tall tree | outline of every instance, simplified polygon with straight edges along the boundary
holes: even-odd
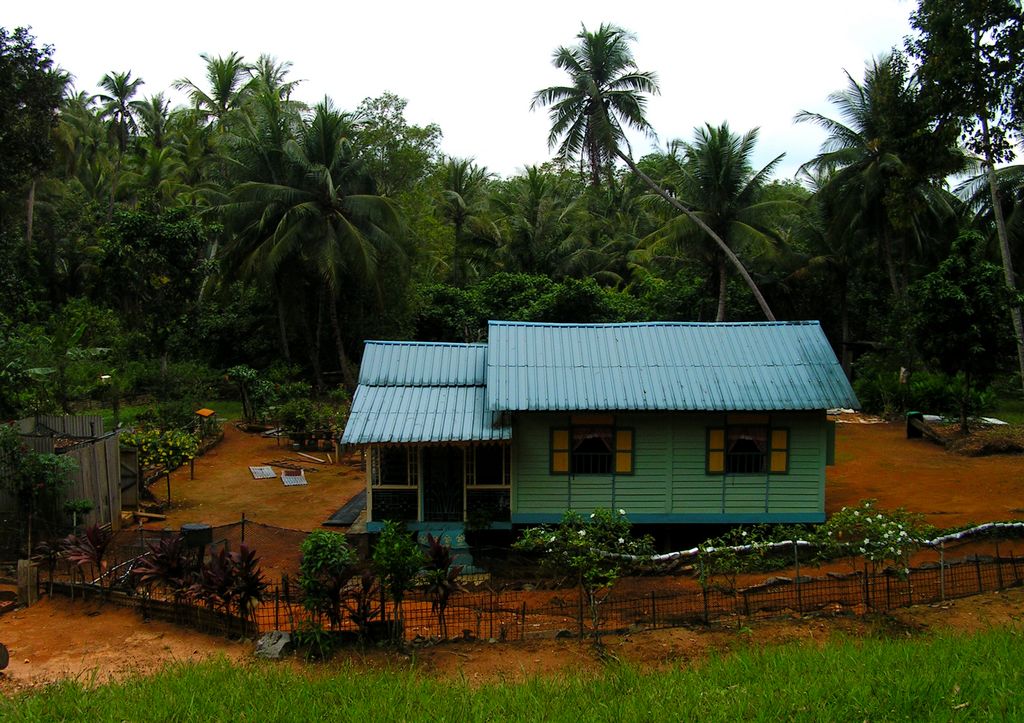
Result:
[[[99,84],[103,92],[96,94],[93,99],[99,101],[101,116],[107,120],[111,137],[115,140],[118,150],[109,184],[108,211],[108,220],[112,217],[116,195],[121,181],[121,171],[124,159],[129,143],[138,132],[138,125],[135,115],[141,102],[133,99],[144,82],[141,78],[132,79],[130,70],[126,72],[112,72],[104,75]]]
[[[695,130],[694,141],[676,146],[682,153],[673,182],[677,195],[732,249],[763,250],[778,242],[778,236],[771,227],[771,219],[787,201],[762,199],[761,192],[783,155],[778,156],[759,170],[754,169],[751,162],[759,132],[756,128],[741,136],[732,132],[726,122],[716,127],[709,124]],[[675,247],[708,238],[688,215],[679,215],[652,235],[656,245],[668,244]],[[726,256],[712,243],[710,256],[718,281],[718,300],[716,321],[725,321],[728,284],[728,268]]]
[[[204,53],[199,54],[206,65],[207,90],[187,78],[176,80],[173,85],[175,89],[184,91],[188,94],[193,106],[203,117],[219,127],[223,124],[227,116],[243,104],[252,78],[251,73],[252,68],[239,53],[233,51],[225,56],[214,56]]]
[[[919,0],[918,9],[911,15],[911,25],[918,33],[907,41],[908,49],[921,63],[918,72],[927,95],[940,118],[957,126],[970,150],[981,156],[992,199],[992,207],[1002,260],[1004,281],[1012,296],[1017,296],[1017,283],[1001,201],[995,165],[1013,158],[1013,137],[1019,138],[1024,122],[1020,115],[1024,82],[1024,17],[1019,0]],[[1011,315],[1016,341],[1021,382],[1024,387],[1024,317],[1019,302],[1011,304]]]
[[[35,39],[25,27],[10,32],[0,26],[0,232],[6,227],[5,208],[13,196],[29,185],[29,195],[26,238],[31,245],[32,198],[35,177],[48,167],[53,153],[50,131],[57,125],[57,111],[67,78],[53,66],[51,46],[37,47]]]
[[[439,210],[444,219],[452,225],[454,237],[450,275],[454,283],[460,284],[473,280],[477,273],[476,264],[483,239],[496,234],[487,234],[485,216],[489,200],[489,185],[494,177],[485,167],[477,165],[472,159],[446,158],[440,169],[441,179],[441,202]]]
[[[883,261],[894,299],[901,302],[905,299],[911,250],[927,247],[929,234],[942,225],[951,225],[955,215],[942,184],[946,176],[962,169],[965,161],[955,145],[955,136],[942,129],[932,133],[932,114],[920,99],[915,80],[910,79],[904,56],[894,52],[870,63],[865,72],[863,84],[846,72],[847,87],[828,96],[839,111],[839,119],[805,111],[798,113],[795,120],[815,124],[828,133],[820,154],[803,166],[829,179],[819,192],[828,195],[833,223],[858,236],[860,244],[874,248]]]
[[[572,47],[559,47],[554,53],[553,64],[569,74],[573,85],[548,87],[535,94],[531,107],[550,106],[551,130],[548,141],[550,147],[559,146],[558,154],[563,160],[585,159],[589,162],[592,184],[598,184],[603,169],[607,169],[612,158],[618,157],[655,192],[678,211],[686,215],[715,242],[746,283],[767,318],[774,321],[774,315],[743,263],[722,239],[698,215],[656,183],[636,165],[631,156],[619,146],[625,142],[624,125],[651,136],[654,131],[645,117],[646,101],[645,93],[656,94],[658,90],[656,74],[639,71],[630,46],[635,37],[630,33],[614,25],[602,24],[596,32],[590,32],[584,26],[578,34],[579,43]]]
[[[245,182],[234,188],[228,210],[239,219],[239,237],[233,255],[245,268],[264,268],[271,275],[284,265],[295,265],[319,280],[319,294],[323,296],[334,338],[340,369],[348,386],[354,387],[354,379],[345,349],[336,300],[343,284],[374,286],[381,255],[404,255],[399,242],[403,227],[397,206],[376,192],[371,178],[364,172],[351,145],[352,118],[325,101],[317,107],[311,120],[300,128],[298,138],[287,142],[285,177],[279,182]]]

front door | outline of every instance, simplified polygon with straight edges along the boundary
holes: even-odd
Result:
[[[424,520],[429,521],[463,521],[463,494],[464,454],[462,448],[447,446],[428,447],[423,450],[423,472],[424,488],[423,492]]]

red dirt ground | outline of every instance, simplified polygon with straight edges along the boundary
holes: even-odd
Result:
[[[184,523],[201,522],[217,525],[238,522],[243,512],[249,520],[280,527],[309,531],[316,528],[365,486],[365,474],[358,465],[358,455],[349,456],[339,464],[320,463],[305,459],[292,451],[286,438],[280,441],[242,432],[230,424],[225,424],[223,441],[195,462],[195,480],[190,479],[189,467],[182,467],[171,475],[171,505],[167,520],[150,526],[177,529]],[[279,478],[253,479],[248,467],[284,460],[306,469],[307,486],[286,487]],[[165,484],[160,480],[151,488],[159,499],[166,496]],[[326,460],[326,453],[309,452],[313,456]],[[281,465],[273,464],[274,471],[280,475]]]
[[[902,506],[911,511],[924,513],[928,522],[942,529],[965,524],[1024,518],[1024,457],[1012,455],[997,455],[986,457],[964,457],[952,454],[924,439],[907,440],[903,424],[837,424],[836,465],[827,469],[826,512],[830,514],[863,499],[876,498],[880,508],[890,509]]]
[[[973,522],[1024,518],[1024,458],[1016,456],[966,458],[952,455],[924,440],[906,440],[902,424],[839,424],[837,435],[837,466],[829,468],[825,499],[828,512],[874,497],[882,508],[903,507],[924,513],[932,524],[943,527]],[[196,658],[222,653],[236,660],[247,656],[251,647],[160,622],[144,623],[136,613],[113,607],[58,599],[0,616],[0,640],[11,649],[11,666],[0,678],[0,691],[7,692],[67,677],[98,681],[157,669],[169,660]],[[283,459],[301,459],[285,445],[226,426],[224,442],[197,461],[195,481],[184,468],[172,476],[172,507],[168,520],[154,526],[176,528],[186,521],[223,524],[237,521],[243,511],[250,520],[303,530],[314,529],[366,484],[355,460],[335,466],[308,462],[319,470],[308,474],[308,487],[286,488],[279,479],[253,480],[247,466]],[[732,628],[680,628],[607,638],[612,653],[647,668],[687,665],[710,654],[746,645],[763,645],[797,640],[826,641],[834,634],[914,634],[932,629],[976,630],[994,625],[1019,624],[1024,613],[1024,588],[947,602],[939,606],[908,608],[880,618],[816,616],[745,623],[750,632],[739,634]],[[426,675],[475,681],[516,680],[533,675],[596,673],[601,667],[587,645],[573,640],[532,640],[514,644],[458,643],[416,650],[412,663]],[[369,667],[409,667],[410,658],[393,652],[374,651],[364,654],[347,651],[342,658]],[[683,583],[668,577],[666,585]]]

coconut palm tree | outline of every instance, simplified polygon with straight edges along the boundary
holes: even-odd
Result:
[[[876,249],[883,262],[894,297],[903,300],[908,282],[910,254],[927,250],[930,235],[955,221],[955,210],[942,184],[947,176],[965,168],[965,159],[951,135],[933,131],[930,113],[918,99],[917,83],[909,76],[905,59],[897,52],[871,62],[861,84],[847,72],[847,88],[829,95],[829,99],[839,110],[840,120],[802,110],[795,121],[815,124],[829,133],[820,154],[802,167],[830,177],[821,191],[833,197],[834,221],[860,234],[861,242]]]
[[[112,72],[105,75],[99,83],[104,92],[96,94],[93,99],[101,103],[101,115],[109,120],[111,127],[111,132],[117,143],[120,155],[124,154],[131,139],[138,131],[138,125],[135,117],[138,101],[133,100],[144,81],[140,78],[132,79],[130,70],[126,72]]]
[[[759,132],[756,128],[742,135],[733,133],[726,122],[717,127],[709,125],[695,129],[693,143],[674,143],[669,146],[669,178],[676,193],[695,213],[674,218],[649,237],[654,254],[667,250],[677,253],[680,247],[705,247],[704,255],[716,272],[718,290],[717,321],[725,321],[728,284],[728,266],[726,257],[695,222],[693,216],[703,221],[731,248],[747,251],[748,255],[773,247],[780,239],[771,225],[773,216],[792,204],[782,199],[764,200],[761,193],[784,154],[775,158],[759,170],[754,169],[751,162]]]
[[[233,51],[226,56],[212,56],[202,52],[200,56],[206,64],[206,79],[210,90],[205,90],[187,78],[176,80],[173,84],[174,88],[187,93],[195,109],[204,119],[211,120],[214,126],[221,127],[227,116],[242,105],[246,97],[251,78],[251,67],[238,52]]]
[[[497,235],[485,217],[490,198],[489,185],[495,176],[484,167],[477,165],[472,159],[445,158],[441,168],[441,195],[440,214],[453,227],[454,241],[450,274],[454,283],[465,283],[477,275],[477,264],[482,246]]]
[[[115,199],[120,184],[122,163],[129,143],[138,132],[138,124],[134,116],[141,101],[132,100],[144,82],[141,78],[132,79],[130,70],[124,73],[116,72],[108,73],[100,80],[100,87],[105,91],[92,97],[101,103],[100,110],[101,117],[108,119],[111,136],[116,140],[118,151],[110,180],[107,215],[108,219],[112,216]]]
[[[656,94],[658,90],[656,74],[638,70],[630,45],[635,38],[632,34],[614,25],[602,24],[596,32],[589,32],[584,25],[577,37],[580,41],[575,47],[558,47],[553,56],[553,64],[569,74],[572,84],[567,86],[553,86],[536,92],[531,107],[550,106],[551,130],[548,140],[551,148],[558,146],[558,156],[564,160],[578,159],[589,164],[592,185],[598,183],[602,173],[607,174],[613,157],[620,159],[657,194],[679,212],[689,217],[693,223],[711,238],[747,284],[766,317],[773,321],[775,317],[756,284],[738,257],[710,226],[680,200],[661,187],[637,166],[628,151],[619,147],[626,142],[624,126],[653,137],[654,133],[645,116],[646,94]]]
[[[237,185],[225,210],[236,222],[239,234],[231,256],[241,267],[242,273],[274,277],[284,268],[301,269],[308,278],[317,279],[329,318],[345,383],[354,388],[354,378],[345,352],[336,301],[339,290],[349,284],[372,286],[376,285],[378,261],[384,255],[405,256],[399,241],[404,228],[397,208],[390,200],[376,194],[372,179],[364,172],[350,143],[352,117],[336,110],[328,100],[318,105],[311,120],[300,127],[298,137],[285,143],[286,164],[281,182],[250,181]]]

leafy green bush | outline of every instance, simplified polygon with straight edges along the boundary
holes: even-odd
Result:
[[[401,522],[386,521],[375,544],[372,556],[373,567],[381,582],[387,589],[394,604],[395,616],[392,631],[393,640],[397,642],[400,638],[402,629],[402,602],[415,577],[425,561],[422,551]]]
[[[162,430],[158,428],[140,426],[134,430],[121,434],[121,441],[123,445],[135,447],[139,449],[139,463],[142,468],[162,466],[169,471],[176,469],[186,462],[194,459],[198,451],[199,438],[193,433],[178,429]]]
[[[352,572],[355,556],[344,535],[325,530],[315,530],[304,539],[300,546],[301,554],[299,581],[303,594],[303,606],[310,611],[327,616],[332,625],[336,627],[341,624],[342,591]]]
[[[935,528],[925,523],[922,514],[909,512],[902,508],[894,510],[883,510],[876,507],[875,500],[862,500],[857,507],[844,507],[816,529],[812,538],[822,558],[850,557],[852,565],[855,558],[862,557],[871,562],[875,569],[890,562],[901,571],[907,571],[910,558],[923,542],[935,533]]]

